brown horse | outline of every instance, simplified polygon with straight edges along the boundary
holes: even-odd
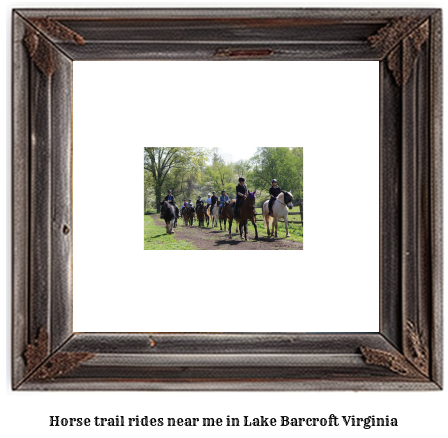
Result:
[[[242,238],[243,240],[242,233],[244,227],[244,233],[245,235],[244,240],[248,240],[247,237],[247,221],[250,220],[254,226],[255,230],[255,239],[258,239],[258,233],[256,224],[255,207],[255,192],[248,192],[247,196],[244,199],[239,211],[238,217],[234,218],[239,226],[241,240]]]
[[[185,226],[189,226],[188,225],[192,226],[193,225],[193,221],[195,216],[195,212],[194,207],[186,207],[185,209],[184,207],[183,218]]]
[[[226,231],[226,222],[228,219],[229,225],[229,238],[232,239],[231,229],[234,218],[233,210],[232,208],[232,204],[228,203],[225,203],[222,208],[221,212],[220,221],[220,225],[221,223],[221,217],[224,222],[224,227],[225,225],[224,231]],[[221,229],[222,231],[222,226]]]
[[[199,227],[204,227],[204,221],[206,214],[206,207],[202,204],[198,206],[196,210],[197,218],[199,223]]]

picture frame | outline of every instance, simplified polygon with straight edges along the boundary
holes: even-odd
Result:
[[[13,283],[12,388],[20,390],[439,390],[443,387],[442,359],[442,15],[440,9],[17,9],[13,11]],[[106,60],[192,60],[226,62],[260,60],[371,60],[379,62],[380,94],[380,275],[380,329],[378,333],[74,333],[72,295],[72,61],[77,60]]]

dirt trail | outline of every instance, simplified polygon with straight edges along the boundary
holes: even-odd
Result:
[[[192,243],[200,250],[303,250],[303,244],[284,238],[276,238],[260,237],[258,241],[252,240],[244,241],[240,239],[240,236],[234,233],[235,222],[233,223],[232,232],[232,240],[228,236],[228,231],[224,232],[217,228],[199,228],[196,221],[192,228],[184,226],[182,222],[178,220],[178,227],[174,229],[174,235],[177,240],[185,240]],[[165,227],[165,222],[161,220],[159,215],[151,215],[156,225]],[[253,228],[249,228],[248,233],[248,238],[253,240],[254,236]],[[261,222],[258,226],[259,229],[263,226]]]

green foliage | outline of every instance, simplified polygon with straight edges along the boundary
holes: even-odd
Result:
[[[243,177],[247,178],[248,175],[251,170],[251,160],[238,160],[237,162],[233,163],[232,167],[235,174],[239,177]]]
[[[145,169],[144,174],[144,211],[146,212],[150,205],[154,204],[155,198],[154,200],[155,194],[152,177],[151,173]]]
[[[248,178],[248,184],[261,190],[268,191],[273,178],[277,179],[280,187],[285,190],[291,191],[296,199],[303,196],[303,148],[290,148],[284,147],[268,148],[257,148],[257,154],[252,158],[253,166]]]
[[[159,212],[159,202],[164,196],[168,189],[172,190],[175,197],[184,194],[191,187],[193,183],[199,176],[200,170],[204,167],[209,154],[209,150],[204,148],[184,147],[164,147],[158,148],[144,147],[144,170],[150,173],[155,194],[155,201]]]
[[[273,178],[277,179],[281,188],[292,191],[295,200],[303,196],[303,148],[258,148],[255,156],[248,160],[241,160],[234,162],[229,162],[228,156],[220,154],[219,148],[201,148],[174,147],[170,148],[144,148],[145,196],[144,211],[148,210],[151,205],[158,207],[158,202],[166,195],[168,188],[172,190],[178,204],[185,198],[195,201],[200,194],[204,200],[214,189],[219,197],[224,188],[231,199],[235,196],[235,188],[238,183],[238,179],[241,175],[246,178],[248,190],[257,190],[257,204],[269,198],[268,191]]]
[[[214,190],[219,193],[224,189],[228,190],[229,189],[234,190],[236,184],[235,180],[235,176],[232,170],[232,166],[226,164],[222,162],[217,161],[213,165],[206,168],[206,175],[209,181],[213,183]]]

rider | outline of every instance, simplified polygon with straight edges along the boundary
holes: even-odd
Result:
[[[175,202],[174,195],[173,197],[171,189],[169,189],[167,195],[164,199],[166,201],[167,201],[174,206],[176,212],[177,218],[179,215],[179,210]]]
[[[196,202],[196,212],[197,212],[199,207],[204,205],[204,203],[201,197],[202,196],[198,196],[198,198]]]
[[[207,207],[206,205],[207,209],[210,207],[211,203],[211,194],[209,193],[207,199],[206,198]]]
[[[214,190],[212,193],[211,201],[210,214],[211,214],[215,204],[218,202],[218,196],[217,198],[216,193]]]
[[[181,213],[183,216],[183,212],[184,210],[188,205],[186,201],[186,199],[183,199],[182,209]]]
[[[219,200],[219,216],[221,213],[221,211],[224,204],[229,202],[229,198],[226,194],[226,191],[224,190],[222,190],[222,193]]]
[[[238,217],[239,213],[239,208],[240,210],[241,205],[246,197],[247,193],[247,188],[245,184],[245,179],[244,177],[240,177],[238,181],[239,181],[239,183],[236,187],[237,200],[236,203],[234,215],[236,217]]]
[[[175,205],[175,200],[171,190],[168,190],[168,194],[167,195],[164,199],[164,200],[169,202],[170,204]]]
[[[273,216],[272,208],[274,203],[281,191],[280,187],[279,187],[276,179],[273,179],[271,188],[269,190],[271,197],[269,201],[269,216]]]

